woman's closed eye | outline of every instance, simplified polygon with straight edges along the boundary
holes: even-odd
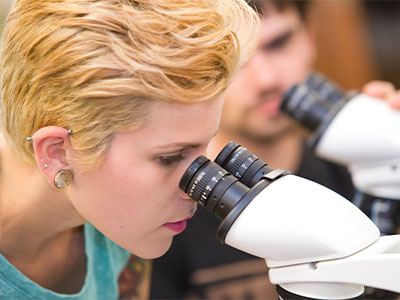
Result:
[[[161,165],[166,166],[172,166],[172,165],[181,161],[185,158],[184,157],[182,154],[178,154],[176,155],[166,156],[162,156],[158,157],[158,160]]]

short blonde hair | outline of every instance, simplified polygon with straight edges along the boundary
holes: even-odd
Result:
[[[42,127],[54,125],[73,130],[72,145],[80,154],[80,162],[91,168],[101,161],[110,145],[113,133],[136,129],[145,120],[149,104],[155,101],[173,101],[183,103],[192,103],[208,100],[219,95],[225,90],[234,71],[249,57],[256,46],[260,29],[259,16],[241,0],[62,0],[17,0],[8,17],[2,39],[1,54],[1,123],[3,133],[27,162],[34,162],[33,149],[25,139]]]

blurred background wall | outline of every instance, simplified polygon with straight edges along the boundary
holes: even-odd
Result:
[[[373,52],[375,54],[376,64],[380,67],[379,69],[381,78],[389,80],[395,83],[397,87],[400,87],[400,0],[395,0],[393,1],[365,1],[365,5],[367,22],[367,28],[372,46]]]
[[[319,56],[315,68],[321,71],[347,89],[359,88],[366,82],[372,79],[378,79],[392,81],[398,88],[400,85],[400,0],[315,0],[311,14],[311,18],[316,38]],[[6,14],[14,0],[0,0],[0,34],[2,29]]]
[[[11,6],[13,2],[13,0],[0,0],[0,35],[2,31],[2,30],[6,15],[8,13],[9,9]]]
[[[358,88],[371,79],[378,79],[391,81],[400,88],[400,1],[370,0],[336,0],[326,1],[318,0],[314,2],[311,18],[316,38],[319,56],[315,67],[333,79],[347,89]]]

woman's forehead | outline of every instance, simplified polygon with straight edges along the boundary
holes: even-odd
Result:
[[[223,99],[219,98],[214,101],[204,102],[193,104],[185,104],[166,102],[162,102],[156,103],[150,107],[148,117],[141,127],[135,130],[135,134],[138,138],[142,139],[144,144],[151,144],[152,148],[191,147],[201,144],[213,137],[218,129],[222,109]]]

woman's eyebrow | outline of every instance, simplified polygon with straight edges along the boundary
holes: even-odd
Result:
[[[186,149],[197,148],[202,146],[202,144],[200,143],[195,143],[179,142],[175,142],[177,143],[173,143],[157,146],[152,149],[162,150],[165,149],[182,149],[182,150]],[[212,138],[213,138],[217,135],[218,131],[218,128],[213,135]]]
[[[157,146],[152,149],[156,149],[158,150],[169,149],[183,149],[181,150],[192,148],[197,148],[201,146],[201,144],[195,143],[183,143],[185,142],[179,143],[179,142],[177,143],[173,143]]]

